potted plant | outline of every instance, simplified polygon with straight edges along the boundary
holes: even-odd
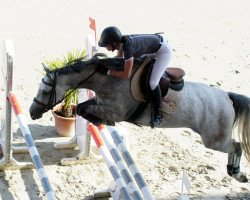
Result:
[[[55,121],[55,125],[56,131],[59,135],[64,136],[70,136],[74,133],[75,127],[75,109],[77,102],[77,90],[72,91],[72,89],[69,90],[65,92],[65,97],[62,103],[59,104],[54,107],[52,111]],[[86,50],[81,50],[83,51],[77,50],[79,51],[72,51],[68,52],[66,56],[65,56],[61,59],[58,58],[44,61],[45,65],[51,70],[53,70],[64,67],[70,62],[83,57],[86,55]]]

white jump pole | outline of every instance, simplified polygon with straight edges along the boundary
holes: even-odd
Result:
[[[20,162],[16,161],[13,157],[13,153],[26,153],[28,152],[27,147],[13,147],[12,144],[13,135],[12,128],[12,114],[11,105],[9,101],[8,102],[7,97],[9,93],[12,89],[13,79],[13,70],[15,62],[14,61],[14,49],[12,40],[8,39],[6,40],[5,41],[5,45],[4,49],[6,54],[6,65],[2,66],[5,68],[2,71],[5,78],[5,83],[6,95],[5,102],[6,100],[5,111],[5,119],[1,119],[1,128],[0,132],[1,136],[1,143],[2,151],[4,156],[3,157],[0,161],[0,170],[13,169],[28,169],[33,168],[33,167],[32,163],[28,162]]]

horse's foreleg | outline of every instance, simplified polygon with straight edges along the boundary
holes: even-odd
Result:
[[[233,153],[229,153],[228,156],[228,161],[227,170],[228,174],[240,182],[248,182],[248,180],[246,176],[241,172],[240,171],[240,160],[242,155],[242,151],[241,144],[239,142],[235,142],[234,139],[231,144],[232,144],[235,152]]]
[[[90,105],[84,109],[89,114],[91,114],[100,118],[106,121],[121,121],[123,115],[120,113],[118,108],[115,108],[111,106],[105,105]]]
[[[85,102],[77,105],[77,114],[81,116],[87,120],[95,124],[99,124],[102,123],[112,125],[114,125],[114,121],[118,121],[120,119],[116,116],[120,116],[117,114],[117,110],[109,106],[103,105],[99,105],[96,101],[92,99]]]
[[[82,103],[79,103],[76,108],[76,113],[80,116],[81,116],[85,119],[97,125],[98,124],[102,123],[102,119],[94,115],[87,112],[87,108],[91,105],[98,105],[96,100],[97,99],[94,98],[90,99]]]

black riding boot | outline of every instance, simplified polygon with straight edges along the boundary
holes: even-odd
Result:
[[[160,89],[159,85],[154,89],[156,90],[151,90],[151,119],[150,123],[151,127],[152,128],[156,127],[160,125],[162,120],[162,113],[160,109],[161,101],[162,97],[161,93],[161,89]]]

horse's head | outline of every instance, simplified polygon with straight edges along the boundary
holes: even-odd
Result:
[[[44,67],[45,73],[46,71],[46,76],[42,80],[39,87],[37,94],[32,103],[30,107],[30,115],[33,120],[41,118],[43,114],[54,107],[54,106],[62,101],[65,94],[66,90],[71,89],[76,89],[83,86],[84,82],[91,78],[98,70],[99,63],[95,61],[106,57],[106,54],[97,54],[89,60],[85,60],[85,58],[80,58],[68,63],[65,67],[58,69],[52,71],[45,66]]]
[[[44,70],[46,71],[46,75],[42,80],[39,87],[37,94],[33,101],[32,105],[30,107],[30,115],[33,120],[41,118],[43,114],[44,113],[53,108],[56,104],[60,102],[60,99],[62,99],[64,95],[64,91],[57,88],[57,73],[48,69],[48,68],[44,66]]]
[[[105,90],[111,90],[113,89],[109,86],[113,86],[116,80],[112,79],[105,73],[103,73],[103,69],[111,69],[122,70],[119,68],[123,68],[124,63],[124,59],[120,58],[114,58],[116,59],[109,58],[104,54],[99,53],[95,55],[89,60],[85,60],[79,59],[67,64],[66,67],[62,68],[52,71],[45,67],[46,75],[42,80],[39,87],[37,94],[30,108],[30,115],[33,120],[41,118],[43,114],[54,107],[54,106],[62,101],[65,93],[68,89],[87,88],[95,91],[101,89],[101,93]],[[103,87],[106,82],[109,87]]]

